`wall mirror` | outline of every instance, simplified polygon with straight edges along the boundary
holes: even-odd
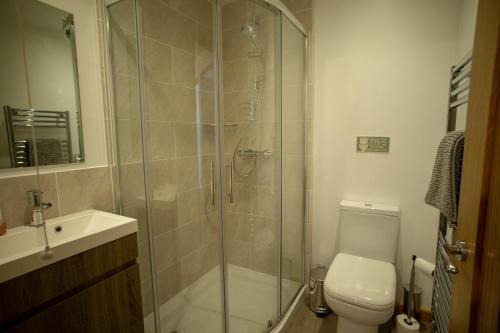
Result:
[[[76,53],[75,26],[72,14],[60,9],[36,0],[1,0],[0,5],[0,42],[2,46],[0,57],[0,169],[84,162],[85,158],[83,141]]]

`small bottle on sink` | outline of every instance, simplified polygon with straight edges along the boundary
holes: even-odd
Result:
[[[3,217],[1,207],[0,210],[0,236],[6,234],[7,230],[6,224]]]

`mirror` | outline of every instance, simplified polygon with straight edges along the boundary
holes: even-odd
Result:
[[[75,36],[75,27],[72,14],[36,0],[1,0],[0,5],[0,42],[2,46],[0,57],[0,168],[12,168],[84,162],[84,153],[79,94]]]

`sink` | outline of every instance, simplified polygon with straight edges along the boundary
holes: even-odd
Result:
[[[53,254],[50,258],[40,255],[45,247],[43,227],[33,227],[25,226],[9,229],[6,235],[0,237],[0,283],[88,250],[136,232],[138,229],[136,220],[131,218],[95,210],[88,210],[47,220],[47,235]]]

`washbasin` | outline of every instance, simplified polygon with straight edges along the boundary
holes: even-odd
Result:
[[[45,256],[41,255],[45,248],[45,241],[42,227],[35,227],[25,226],[9,229],[7,234],[0,237],[0,283],[85,251],[128,235],[137,232],[137,223],[135,219],[95,210],[87,210],[81,212],[46,220],[47,234],[52,256]]]

